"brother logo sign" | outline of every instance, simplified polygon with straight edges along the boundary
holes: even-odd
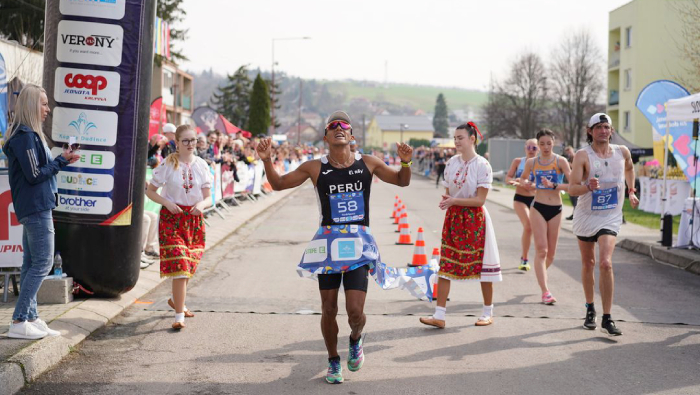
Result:
[[[116,106],[119,101],[120,77],[119,73],[106,71],[77,69],[58,67],[55,73],[55,80],[54,95],[57,102],[105,106]]]
[[[58,28],[56,56],[59,61],[64,62],[111,66],[118,66],[122,60],[123,28],[118,25],[64,20],[59,23]]]
[[[59,192],[58,199],[59,206],[55,209],[58,211],[88,214],[109,214],[112,209],[112,201],[110,198],[102,197],[91,197],[60,194]]]

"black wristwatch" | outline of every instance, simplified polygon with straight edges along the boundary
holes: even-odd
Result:
[[[552,189],[555,190],[557,189],[555,188],[557,188],[559,184],[557,183],[553,183],[553,185]]]

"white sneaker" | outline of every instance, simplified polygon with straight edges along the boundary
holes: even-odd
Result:
[[[30,324],[34,325],[36,328],[47,333],[48,336],[60,336],[61,334],[59,331],[53,330],[49,328],[46,322],[40,319],[36,319],[34,322],[30,322]]]
[[[19,323],[11,323],[7,336],[10,338],[25,339],[34,340],[41,339],[47,336],[48,333],[38,328],[27,321],[24,321]]]
[[[141,259],[141,261],[146,262],[151,264],[155,262],[155,260],[151,257],[145,254],[147,253],[142,252]]]

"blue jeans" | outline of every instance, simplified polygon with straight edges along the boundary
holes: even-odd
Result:
[[[12,319],[18,321],[34,320],[38,318],[36,297],[43,281],[53,267],[54,238],[55,234],[51,210],[46,210],[29,215],[19,221],[23,226],[23,262],[20,281],[20,291]]]

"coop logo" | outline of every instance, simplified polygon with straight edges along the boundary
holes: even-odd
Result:
[[[95,192],[109,192],[113,190],[114,182],[114,176],[107,174],[102,174],[82,173],[71,171],[62,171],[58,173],[57,185],[59,189]]]
[[[125,13],[125,6],[126,0],[60,0],[60,4],[59,8],[62,15],[72,15],[102,18],[118,20],[123,18]]]
[[[113,112],[81,109],[77,109],[62,107],[55,107],[52,122],[52,137],[55,141],[68,142],[72,136],[76,141],[82,145],[112,146],[116,144],[118,117],[117,113]]]
[[[123,28],[118,25],[64,20],[59,23],[58,27],[56,57],[60,62],[64,62],[111,66],[118,66],[122,61]]]
[[[89,90],[87,91],[83,91],[67,90],[67,91],[85,94],[89,91],[93,96],[96,95],[99,90],[104,90],[107,86],[107,79],[102,76],[98,76],[78,74],[67,74],[64,80],[66,86],[70,88],[84,88]]]
[[[64,102],[71,103],[104,106],[116,106],[119,101],[120,77],[119,73],[106,71],[77,69],[58,67],[55,73],[55,85],[54,94],[56,102]]]
[[[55,211],[89,214],[109,214],[112,209],[112,201],[110,198],[102,197],[92,197],[58,194],[58,201],[59,204]]]

